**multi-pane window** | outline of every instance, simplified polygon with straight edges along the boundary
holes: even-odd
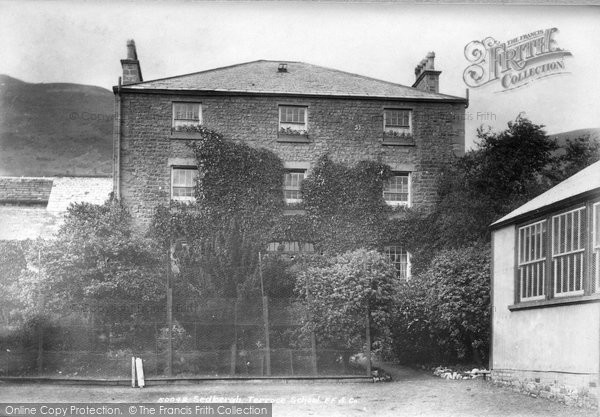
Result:
[[[284,198],[287,203],[295,203],[301,201],[301,184],[304,179],[305,175],[305,170],[290,170],[285,173],[284,180]]]
[[[384,183],[383,196],[388,205],[410,205],[410,176],[408,173],[402,174],[396,173]]]
[[[189,167],[178,168],[174,167],[172,168],[171,189],[171,197],[173,200],[188,201],[193,201],[195,196],[195,185],[198,172],[197,168]]]
[[[404,279],[408,279],[410,276],[410,256],[408,252],[401,246],[385,246],[383,251],[397,271],[399,276]]]
[[[270,252],[295,253],[314,253],[314,244],[306,242],[290,241],[284,241],[282,242],[272,242],[268,244],[267,251]]]
[[[583,294],[583,283],[585,240],[584,224],[585,206],[577,209],[558,215],[552,217],[552,270],[554,281],[554,292],[555,296],[575,295]]]
[[[281,133],[294,134],[306,134],[307,128],[308,108],[305,106],[279,106],[279,129]]]
[[[202,118],[201,107],[200,103],[195,103],[180,102],[176,103],[173,103],[173,123],[172,125],[175,130],[190,126],[196,126],[202,124]]]
[[[531,301],[565,297],[582,296],[600,292],[600,201],[550,214],[543,219],[517,228],[517,280],[516,295],[517,301]]]
[[[536,300],[545,298],[546,268],[545,262],[546,258],[546,244],[547,222],[545,220],[523,227],[519,228],[518,265],[519,289],[519,300]]]
[[[399,128],[410,129],[410,120],[411,110],[406,110],[388,109],[384,111],[384,127],[387,129]]]

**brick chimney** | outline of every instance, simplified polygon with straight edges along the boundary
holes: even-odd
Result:
[[[123,73],[122,81],[123,85],[138,83],[143,81],[140,64],[138,60],[137,55],[136,48],[134,40],[127,40],[127,58],[121,60],[121,62]]]
[[[415,72],[416,80],[412,86],[414,88],[433,93],[439,93],[439,76],[442,71],[436,71],[434,67],[435,53],[430,51],[426,56],[415,68]]]

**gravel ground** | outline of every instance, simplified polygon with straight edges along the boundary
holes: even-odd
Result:
[[[598,416],[598,411],[568,407],[562,404],[513,392],[481,380],[445,380],[420,371],[396,367],[389,370],[394,378],[393,382],[383,383],[265,382],[250,383],[246,382],[204,382],[196,384],[149,386],[143,389],[134,389],[126,387],[46,384],[18,384],[0,383],[0,402],[158,402],[171,400],[187,402],[202,401],[201,397],[217,396],[237,399],[241,402],[266,400],[273,403],[273,416],[311,416],[344,417],[377,415],[382,416],[510,416]]]

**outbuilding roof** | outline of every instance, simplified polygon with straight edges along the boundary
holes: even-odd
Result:
[[[0,177],[0,204],[47,204],[49,199],[53,184],[53,178],[19,177]]]
[[[430,92],[386,81],[302,62],[258,60],[250,62],[183,75],[126,85],[121,88],[125,91],[136,91],[143,92],[147,90],[198,91],[221,93],[271,94],[314,96],[391,98],[393,99],[431,100],[467,102],[465,98]]]
[[[502,225],[515,222],[524,216],[541,211],[548,207],[556,204],[596,190],[600,192],[600,160],[582,170],[558,184],[552,188],[521,206],[495,222],[490,227],[497,228]]]

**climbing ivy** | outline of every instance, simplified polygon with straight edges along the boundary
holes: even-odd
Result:
[[[187,242],[187,249],[177,256],[183,267],[180,273],[198,292],[233,297],[258,289],[258,254],[265,251],[269,242],[309,242],[314,244],[317,253],[332,255],[362,248],[377,249],[388,243],[398,243],[397,238],[405,228],[403,219],[393,218],[394,210],[384,202],[381,191],[384,183],[392,174],[391,169],[380,162],[362,161],[353,166],[335,162],[327,154],[320,158],[302,185],[302,214],[286,215],[283,194],[284,166],[278,156],[270,151],[227,140],[215,131],[204,128],[197,131],[199,138],[190,145],[194,153],[201,171],[196,188],[197,204],[191,205],[172,203],[170,207],[157,207],[150,233],[161,240],[165,248],[182,238]],[[277,291],[289,292],[290,285],[286,284],[286,290],[270,284],[268,290],[278,296]],[[276,261],[264,256],[263,271],[270,270],[268,263]]]

